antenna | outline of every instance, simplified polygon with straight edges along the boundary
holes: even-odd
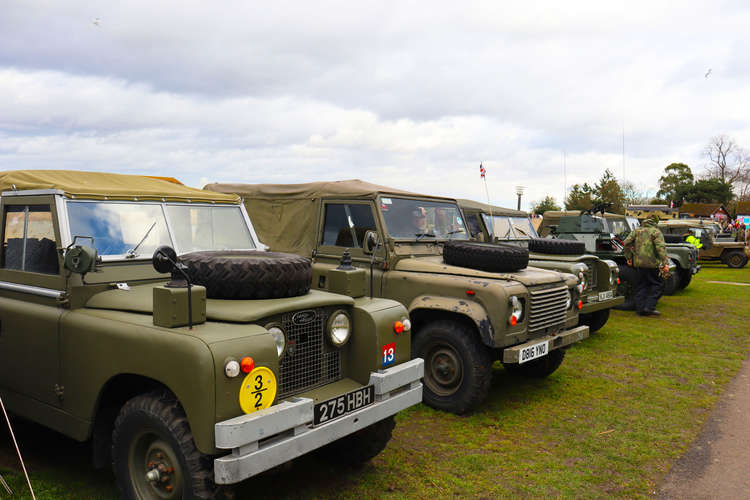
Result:
[[[563,150],[563,160],[564,182],[564,190],[562,202],[563,206],[563,211],[565,211],[565,202],[567,198],[567,179],[566,158],[566,152],[567,151]]]
[[[622,124],[622,162],[623,178],[623,182],[626,178],[625,161],[625,136],[624,121],[624,117],[623,115]]]

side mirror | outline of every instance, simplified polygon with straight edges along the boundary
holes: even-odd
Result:
[[[363,252],[366,254],[372,254],[377,246],[378,239],[376,231],[368,230],[365,234],[363,244]]]

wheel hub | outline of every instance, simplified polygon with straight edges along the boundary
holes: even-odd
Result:
[[[432,351],[429,357],[429,367],[426,380],[433,392],[442,395],[450,395],[459,387],[463,379],[463,366],[461,360],[456,351],[449,346],[436,346]]]

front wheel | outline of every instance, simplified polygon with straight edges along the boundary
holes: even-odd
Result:
[[[490,386],[493,351],[481,343],[474,331],[465,325],[455,321],[443,320],[431,323],[420,329],[414,337],[412,355],[423,358],[425,363],[424,374],[423,402],[434,408],[458,414],[462,414],[478,405],[487,398]]]
[[[521,364],[516,363],[504,365],[510,372],[533,378],[545,378],[554,372],[560,367],[566,352],[562,349],[557,349],[549,352],[546,356]]]
[[[589,326],[589,332],[594,333],[603,327],[608,321],[610,314],[610,309],[608,308],[586,314],[581,314],[579,317],[579,324]]]
[[[680,278],[676,271],[670,274],[669,278],[663,280],[664,284],[663,295],[672,295],[679,290]]]
[[[322,449],[324,456],[330,461],[341,464],[358,465],[364,464],[379,454],[386,446],[392,436],[392,432],[396,424],[394,417],[390,416],[384,419],[329,444]]]
[[[691,269],[686,269],[681,268],[678,269],[679,283],[679,290],[686,288],[688,286],[692,279],[693,274]]]
[[[166,391],[158,391],[133,397],[123,406],[115,422],[112,440],[113,469],[122,498],[130,500],[210,499],[216,496],[218,489],[213,480],[211,460],[196,448],[185,413],[174,395]]]

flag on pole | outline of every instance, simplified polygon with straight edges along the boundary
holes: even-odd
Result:
[[[483,166],[481,162],[480,165],[480,176],[481,178],[485,178],[486,171]]]
[[[674,208],[674,202],[672,199],[670,202],[670,208]]]

